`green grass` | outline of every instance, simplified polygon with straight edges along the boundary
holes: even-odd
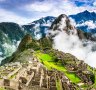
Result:
[[[81,81],[79,77],[74,73],[65,72],[67,73],[64,74],[74,83],[79,83]]]
[[[16,78],[14,77],[18,74],[16,73],[9,78],[10,79]]]
[[[81,81],[79,77],[74,73],[69,73],[66,68],[61,64],[63,63],[58,63],[54,62],[54,58],[48,54],[44,54],[39,51],[35,53],[38,58],[39,58],[40,62],[41,62],[50,70],[53,68],[58,70],[59,71],[64,72],[65,75],[74,83],[79,83]]]
[[[78,76],[74,73],[69,73],[65,67],[61,65],[55,64],[55,62],[53,62],[43,61],[44,65],[49,69],[50,69],[54,68],[62,72],[64,72],[64,73],[71,81],[75,83],[79,83],[81,81],[79,77],[76,77]]]
[[[0,90],[7,90],[2,87],[0,87]]]
[[[52,56],[51,58],[48,54],[44,54],[40,53],[38,54],[40,59],[43,61],[52,61]]]
[[[60,86],[62,86],[60,82],[60,80],[56,80],[56,84],[57,90],[62,90],[62,87]]]

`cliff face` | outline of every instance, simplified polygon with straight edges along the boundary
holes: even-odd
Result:
[[[23,39],[24,34],[23,30],[21,28],[18,24],[14,23],[13,23],[4,22],[0,23],[0,60],[2,56],[2,58],[10,56],[15,50],[16,52],[16,48],[17,48],[19,43],[21,40],[22,37]]]
[[[27,47],[32,41],[32,37],[28,34],[26,35],[25,35],[23,39],[21,41],[18,47],[18,50],[21,51],[27,48]]]
[[[67,32],[68,34],[68,30],[74,30],[75,29],[74,25],[73,27],[69,19],[65,14],[61,14],[60,16],[56,18],[54,22],[52,24],[50,28],[50,29],[55,30],[61,30],[61,29]]]
[[[80,38],[78,39],[84,40],[82,39],[86,40],[84,39],[89,40],[95,41],[95,39],[96,38],[92,37],[91,33],[87,33],[81,30],[76,28],[76,25],[75,27],[72,21],[70,21],[69,16],[68,18],[65,14],[61,14],[60,16],[55,19],[50,28],[51,30],[56,31],[62,31],[62,30],[66,32],[68,34],[73,34],[78,36]]]

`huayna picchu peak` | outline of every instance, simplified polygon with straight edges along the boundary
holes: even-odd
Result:
[[[62,31],[60,32],[64,31],[68,34],[75,34],[73,35],[77,34],[77,35],[80,39],[84,39],[89,40],[96,41],[95,37],[94,36],[93,38],[91,33],[87,33],[83,31],[82,30],[75,27],[73,22],[71,21],[67,15],[63,14],[62,14],[56,18],[52,24],[50,28],[52,32],[53,29],[53,31],[57,31],[56,34],[58,31]]]

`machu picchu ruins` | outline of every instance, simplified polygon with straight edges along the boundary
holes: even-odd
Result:
[[[45,67],[37,60],[33,58],[33,60],[26,64],[23,64],[23,65],[18,62],[17,62],[13,64],[13,63],[8,64],[4,65],[6,66],[6,69],[3,65],[0,69],[2,69],[2,72],[0,71],[1,72],[0,77],[1,77],[0,82],[0,87],[5,87],[3,88],[10,90],[8,89],[12,90],[10,89],[15,90],[13,89],[18,90],[57,90],[57,86],[56,85],[57,81],[60,81],[61,86],[60,86],[62,90],[64,90],[65,87],[65,90],[71,90],[69,89],[75,90],[75,88],[70,81],[64,74],[64,73],[61,72],[53,69],[54,70],[49,70]],[[6,72],[6,76],[4,76],[5,74]]]
[[[94,85],[94,79],[93,82],[89,76],[95,77],[94,76],[92,73],[93,72],[88,71],[87,68],[88,67],[84,62],[80,61],[76,61],[76,58],[73,57],[73,64],[74,64],[75,61],[78,65],[74,67],[75,66],[70,64],[70,60],[72,60],[72,57],[70,58],[68,62],[66,62],[68,64],[64,64],[67,70],[66,73],[62,72],[62,71],[55,68],[51,67],[51,69],[48,69],[44,63],[41,63],[39,59],[41,59],[35,55],[37,55],[35,51],[31,49],[28,49],[27,52],[30,53],[27,57],[28,62],[26,63],[17,62],[13,62],[5,64],[4,65],[0,67],[0,87],[4,88],[4,90],[78,90],[76,89],[81,90],[81,89],[83,90],[83,86],[82,88],[80,87],[84,85],[88,85],[90,86]],[[68,77],[68,73],[69,75],[73,74],[76,75],[75,78],[76,79],[80,78],[80,81],[76,83],[72,82]],[[65,57],[66,57],[65,60],[66,61],[67,58],[71,56],[70,55],[70,54],[63,57],[62,52],[59,52],[56,50],[55,49],[54,54],[58,52],[58,53],[57,58],[58,56],[59,60]],[[87,90],[96,90],[94,89],[90,89],[94,87],[89,87],[89,89]],[[57,64],[59,63],[55,64],[53,65],[59,65]],[[20,56],[23,57],[23,55]],[[41,52],[43,52],[42,50]],[[81,64],[82,63],[84,64]],[[78,68],[79,67],[81,68]]]

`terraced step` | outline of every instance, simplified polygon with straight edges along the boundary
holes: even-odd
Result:
[[[3,77],[2,86],[0,83],[0,87],[1,86],[14,89],[17,90],[60,90],[57,87],[57,83],[58,79],[60,82],[58,84],[62,89],[63,90],[76,90],[74,86],[71,83],[67,77],[66,79],[66,77],[63,72],[62,74],[60,71],[54,70],[47,70],[40,62],[36,61],[31,61],[34,63],[30,64],[31,63],[27,64],[26,64],[21,67],[20,66],[19,72],[17,68],[16,72],[14,71],[13,70],[12,74],[13,75],[13,71],[14,73],[16,75],[11,79],[4,79]]]

